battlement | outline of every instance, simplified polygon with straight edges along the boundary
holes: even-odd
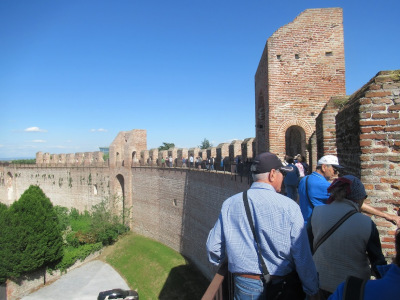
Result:
[[[104,161],[103,157],[104,153],[99,151],[94,152],[85,152],[62,154],[54,154],[39,152],[36,153],[36,165],[39,166],[90,166],[97,167],[108,166],[108,162]]]
[[[183,159],[188,160],[192,155],[195,159],[199,157],[203,160],[214,157],[215,164],[219,165],[223,159],[225,167],[232,164],[239,159],[244,162],[253,160],[255,153],[255,138],[247,138],[244,140],[235,140],[230,143],[222,143],[215,147],[211,147],[207,149],[201,149],[197,147],[191,148],[171,148],[167,150],[159,150],[155,148],[148,150],[141,150],[137,145],[146,145],[146,131],[134,129],[130,131],[123,131],[119,133],[114,141],[110,146],[110,160],[106,162],[103,158],[103,153],[99,151],[93,152],[85,152],[65,154],[53,154],[37,152],[36,157],[36,166],[55,166],[100,167],[104,166],[117,167],[150,166],[161,166],[161,162],[162,158],[166,159],[172,157],[174,167],[183,167]]]

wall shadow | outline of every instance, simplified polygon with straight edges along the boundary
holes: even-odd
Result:
[[[205,292],[210,282],[191,262],[186,262],[189,264],[176,267],[171,270],[158,298],[163,300],[178,299],[187,300],[200,299]]]

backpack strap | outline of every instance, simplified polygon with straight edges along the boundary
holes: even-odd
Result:
[[[365,284],[366,284],[368,280],[363,279],[352,276],[349,276],[346,280],[344,287],[343,296],[343,300],[363,300],[364,298],[364,292]]]
[[[325,240],[329,238],[329,236],[349,218],[353,215],[358,212],[358,211],[354,209],[345,214],[341,219],[328,230],[316,244],[313,250],[314,250],[313,253],[315,253],[319,247]]]
[[[261,279],[266,284],[270,283],[271,277],[271,276],[268,270],[261,253],[261,247],[255,231],[255,229],[250,210],[247,194],[247,190],[243,192],[243,200],[245,208],[247,218],[255,241],[257,246],[256,250],[258,255],[259,260],[259,264],[261,265],[263,275]]]

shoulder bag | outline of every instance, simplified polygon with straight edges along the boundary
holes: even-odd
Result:
[[[275,280],[271,280],[271,275],[270,275],[261,253],[261,249],[255,230],[251,214],[247,196],[247,191],[243,191],[243,200],[246,212],[247,218],[255,240],[257,247],[256,251],[257,251],[259,262],[261,266],[263,275],[261,277],[263,281],[266,292],[266,300],[305,300],[305,294],[302,288],[302,284],[296,271],[295,270],[275,282]]]

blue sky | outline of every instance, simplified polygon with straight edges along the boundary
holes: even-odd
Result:
[[[223,142],[255,136],[254,117],[254,75],[267,39],[279,28],[287,24],[307,8],[342,7],[344,14],[344,27],[347,95],[353,93],[381,70],[400,69],[400,41],[399,24],[400,0],[371,1],[327,0],[312,1],[304,0],[275,1],[195,0],[146,1],[142,0],[93,1],[63,0],[0,0],[0,158],[35,157],[36,152],[67,153],[98,151],[98,146],[109,146],[120,130],[147,129],[148,149],[155,148],[166,142],[173,142],[178,147],[195,147],[206,137],[216,146]]]

